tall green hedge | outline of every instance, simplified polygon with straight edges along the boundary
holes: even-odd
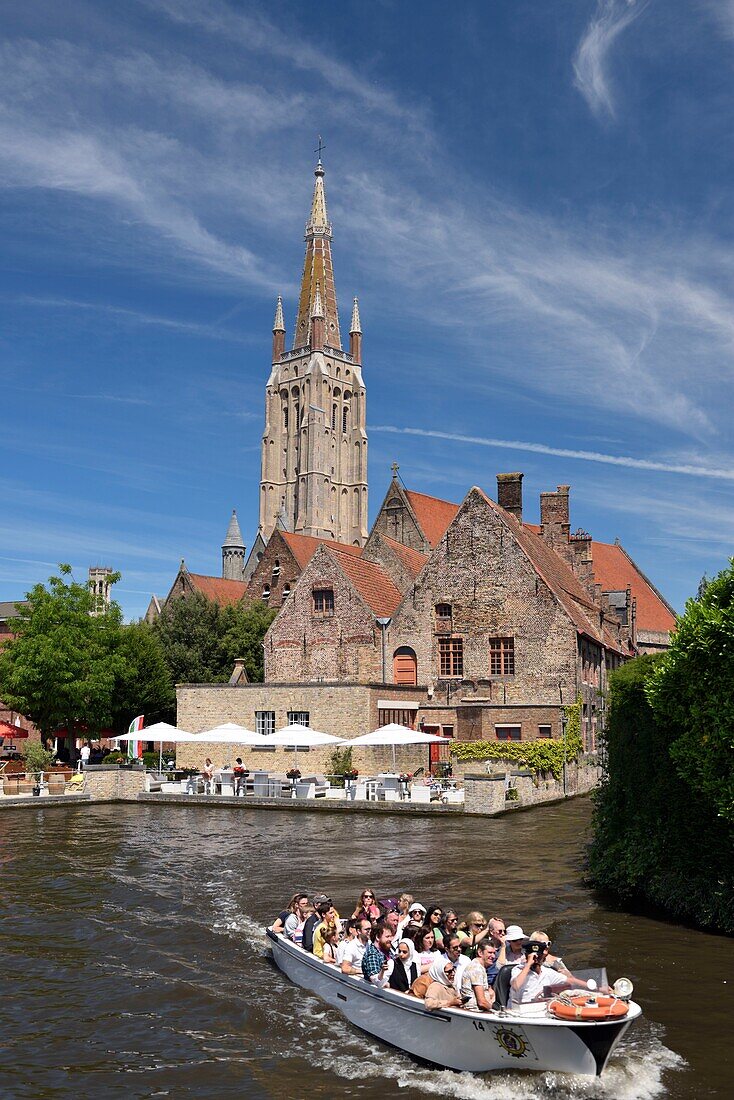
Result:
[[[647,699],[646,684],[656,683],[671,657],[641,657],[620,668],[611,677],[607,732],[607,775],[595,796],[593,839],[589,853],[590,880],[596,885],[612,891],[624,900],[644,900],[666,909],[673,916],[699,926],[734,933],[734,874],[732,825],[717,813],[715,803],[701,796],[700,787],[681,770],[671,750],[681,732],[665,717],[658,718]],[[701,743],[700,754],[706,753],[706,745]]]

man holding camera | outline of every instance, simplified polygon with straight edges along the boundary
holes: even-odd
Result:
[[[531,939],[524,942],[523,947],[525,958],[524,963],[519,963],[513,968],[510,989],[510,1008],[522,1004],[544,1000],[547,989],[576,987],[585,989],[589,988],[586,980],[576,978],[568,972],[560,973],[544,963],[548,954],[548,944],[541,940]]]

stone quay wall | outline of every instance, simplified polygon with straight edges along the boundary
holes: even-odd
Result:
[[[565,791],[562,777],[557,780],[552,776],[537,776],[533,771],[509,768],[500,771],[501,764],[496,761],[492,762],[492,772],[483,774],[466,772],[463,777],[465,796],[465,812],[470,814],[493,815],[509,810],[524,808],[589,793],[598,783],[602,771],[597,756],[589,756],[567,764]],[[505,793],[509,785],[517,791],[516,799],[508,800]],[[467,769],[473,765],[467,764]]]
[[[145,790],[145,769],[121,769],[115,766],[93,765],[85,768],[86,783],[85,788],[92,801],[135,801],[139,793]]]

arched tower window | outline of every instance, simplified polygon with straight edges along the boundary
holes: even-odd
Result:
[[[349,406],[345,403],[343,407],[342,414],[342,432],[346,434],[348,427],[348,422]]]
[[[331,427],[334,432],[336,430],[337,422],[337,406],[335,402],[332,406]]]

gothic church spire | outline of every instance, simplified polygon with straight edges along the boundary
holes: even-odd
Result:
[[[310,214],[305,231],[306,250],[294,337],[293,350],[311,345],[311,322],[317,283],[320,287],[324,319],[324,343],[341,350],[341,341],[331,253],[332,228],[328,218],[324,181],[325,172],[320,158],[314,172],[315,182]]]

